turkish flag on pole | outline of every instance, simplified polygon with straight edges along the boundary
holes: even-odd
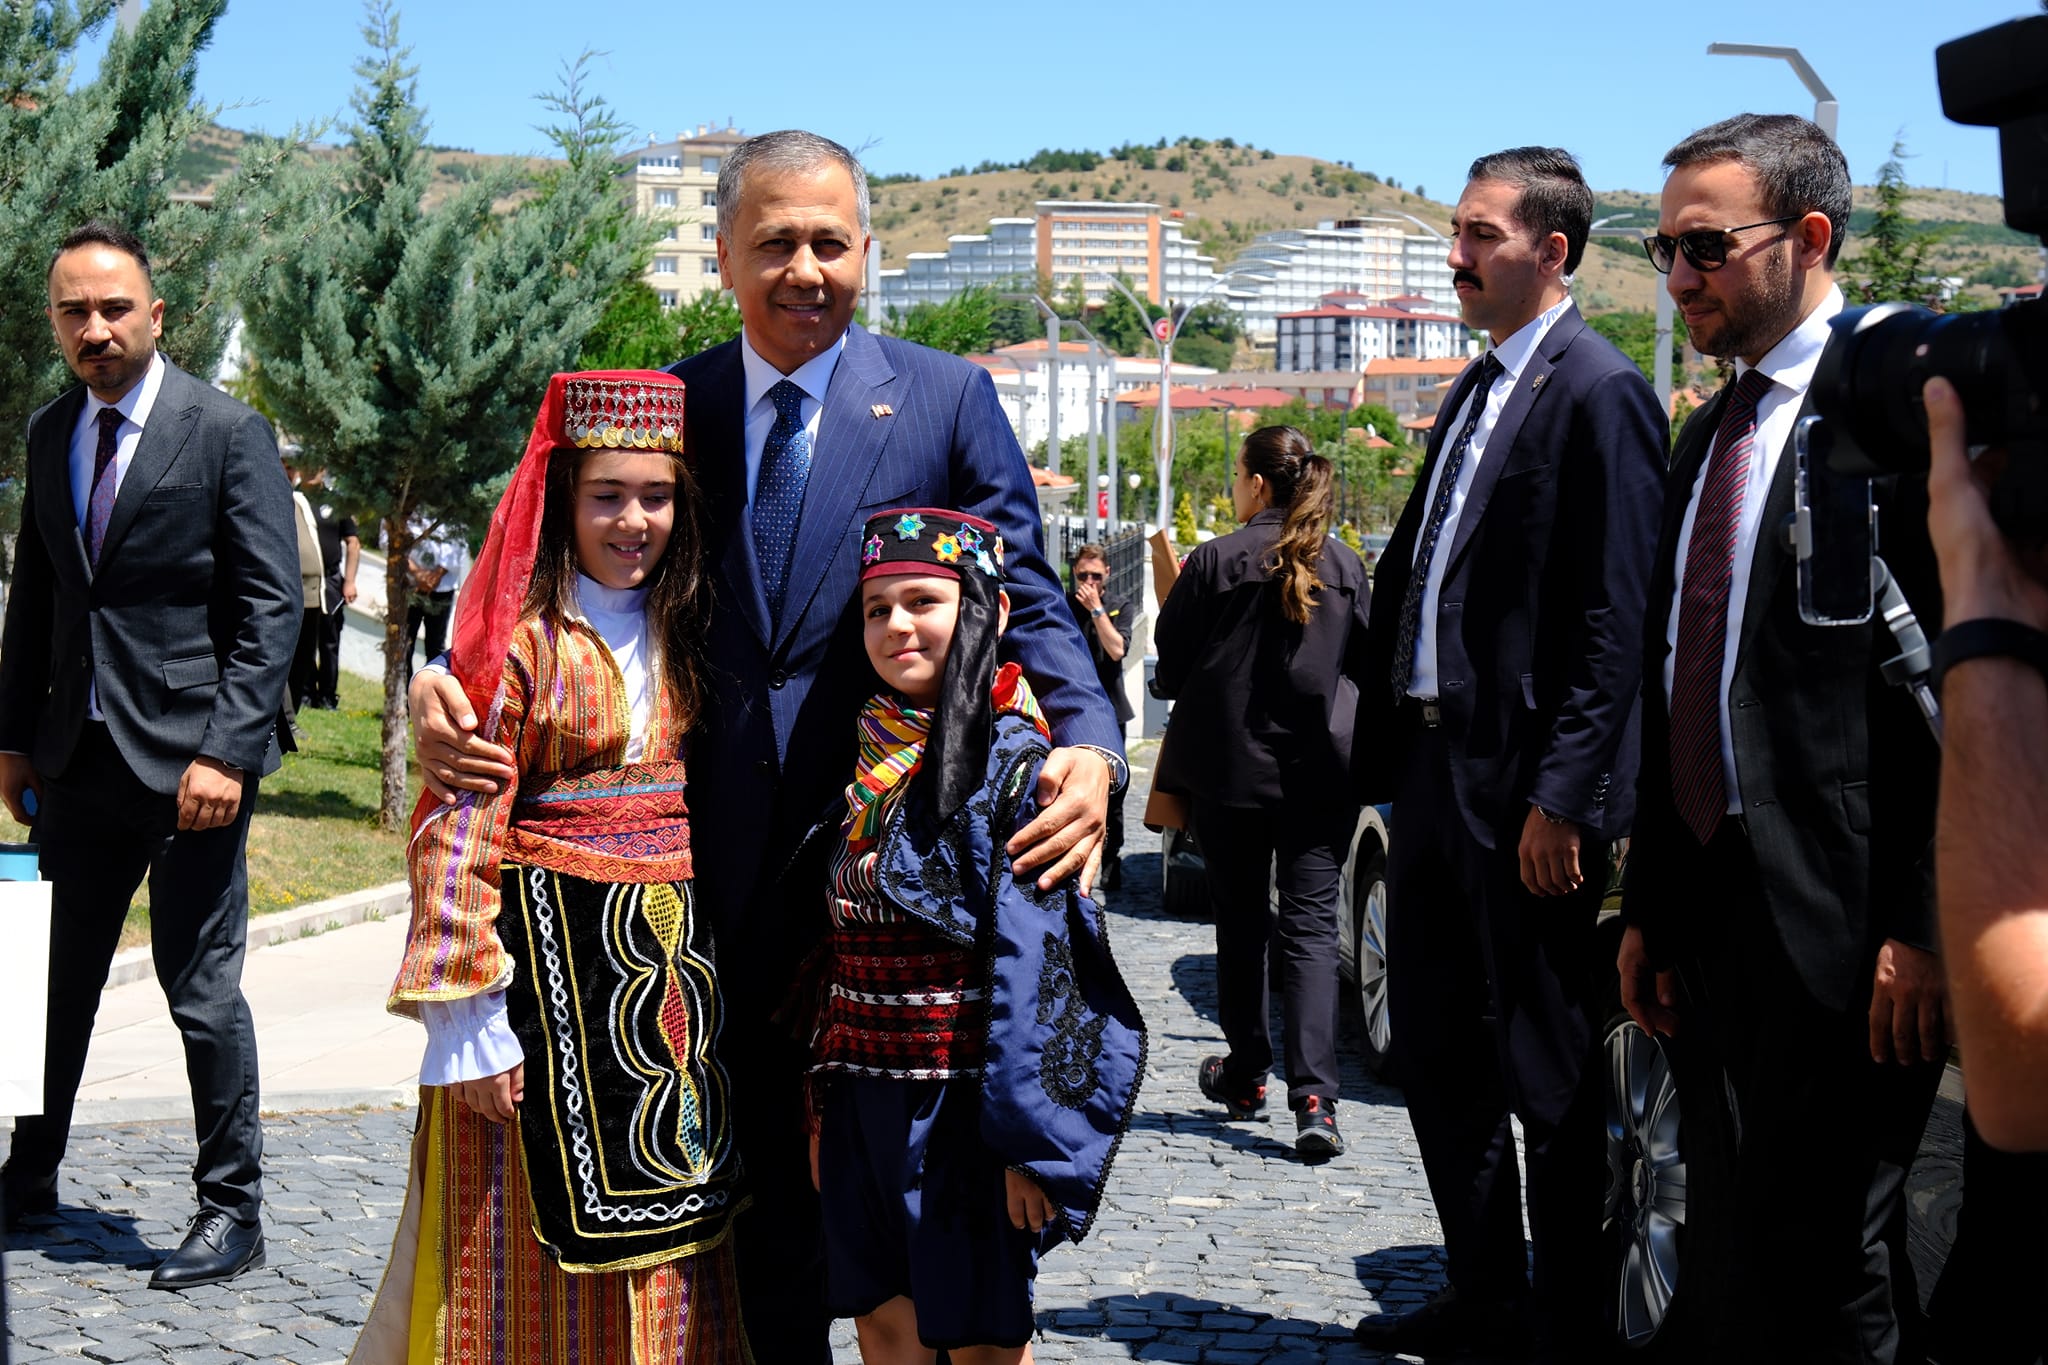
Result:
[[[1097,490],[1097,517],[1106,521],[1110,515],[1109,508],[1109,491],[1105,488]]]

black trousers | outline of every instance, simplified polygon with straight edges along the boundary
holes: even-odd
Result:
[[[1745,1306],[1723,1349],[1757,1362],[1912,1362],[1923,1358],[1916,1336],[1919,1298],[1906,1242],[1905,1179],[1917,1151],[1942,1070],[1940,1063],[1877,1064],[1869,1054],[1867,992],[1848,1011],[1823,1007],[1808,994],[1766,914],[1757,867],[1739,821],[1727,820],[1699,859],[1699,878],[1717,912],[1713,923],[1685,925],[1689,997],[1703,999],[1736,1102],[1739,1124],[1731,1269],[1737,1300]]]
[[[413,669],[413,650],[424,629],[426,660],[431,661],[444,652],[451,620],[454,592],[429,593],[424,603],[416,593],[407,607],[405,643],[406,676],[410,679]]]
[[[315,691],[316,664],[318,645],[324,629],[324,614],[317,605],[305,607],[288,677],[289,696],[294,709],[300,709],[317,699]]]
[[[1357,806],[1261,809],[1227,807],[1196,798],[1193,816],[1215,914],[1219,1021],[1229,1049],[1225,1065],[1226,1085],[1239,1090],[1263,1083],[1274,1057],[1269,1028],[1269,948],[1282,991],[1283,1055],[1290,1107],[1299,1108],[1310,1095],[1335,1102],[1340,1086],[1336,1041],[1339,991],[1338,943],[1342,869],[1357,822]],[[1277,874],[1277,910],[1270,894]]]
[[[311,689],[311,697],[321,705],[332,708],[338,705],[338,686],[340,643],[344,626],[345,607],[336,595],[337,604],[322,616]]]
[[[63,1156],[98,1005],[130,900],[146,873],[150,884],[152,953],[157,976],[183,1039],[197,1138],[194,1178],[200,1207],[221,1209],[245,1224],[257,1217],[262,1196],[258,1069],[252,1017],[240,987],[248,918],[245,847],[260,778],[247,775],[237,818],[229,825],[197,833],[176,830],[176,800],[145,787],[116,750],[103,723],[88,722],[64,776],[42,781],[42,805],[34,830],[43,876],[54,885],[43,1115],[17,1120],[8,1163],[10,1181],[18,1185],[53,1179]]]
[[[1595,928],[1606,875],[1606,846],[1596,839],[1581,844],[1582,889],[1566,897],[1536,897],[1521,884],[1517,853],[1522,821],[1496,831],[1492,850],[1476,840],[1457,805],[1443,731],[1417,727],[1394,806],[1388,878],[1390,1002],[1394,1073],[1402,1085],[1444,1236],[1450,1283],[1466,1295],[1487,1299],[1519,1299],[1529,1288],[1522,1224],[1522,1189],[1510,1117],[1521,1119],[1536,1293],[1555,1346],[1591,1338],[1602,1322],[1598,1248],[1605,1177],[1602,1092],[1595,1063],[1603,1007]]]
[[[2039,1233],[2048,1223],[2048,1154],[2005,1152],[1988,1146],[1966,1114],[1963,1121],[1962,1204],[1956,1216],[1956,1236],[1928,1304],[1937,1358],[1949,1365],[2035,1365],[2048,1356],[2048,1308],[2041,1291],[2048,1286],[2048,1250]]]

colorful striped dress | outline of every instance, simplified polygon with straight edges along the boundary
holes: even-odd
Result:
[[[626,754],[677,755],[683,739],[663,689],[647,684],[639,728],[623,673],[596,629],[581,621],[522,623],[512,643],[494,736],[514,753],[521,777],[516,792],[465,798],[428,819],[411,844],[412,924],[390,1008],[416,1017],[421,1002],[456,1000],[534,980],[545,1003],[555,941],[519,932],[535,898],[555,900],[566,957],[575,917],[611,916],[600,931],[606,944],[635,935],[655,950],[644,988],[622,986],[607,1037],[585,1024],[550,1034],[546,1006],[519,1033],[526,1060],[520,1121],[502,1126],[478,1117],[445,1086],[423,1086],[407,1204],[386,1276],[352,1365],[740,1365],[751,1360],[742,1332],[728,1229],[741,1204],[715,1033],[723,1015],[707,933],[693,905],[682,763],[668,758],[628,763]],[[603,1204],[652,1169],[663,1174],[662,1190],[711,1209],[667,1246],[600,1270],[608,1230]],[[631,1088],[631,1142],[539,1143],[535,1126],[571,1126]],[[584,1240],[546,1245],[548,1209],[560,1206]],[[608,1055],[634,1064],[606,1068]]]

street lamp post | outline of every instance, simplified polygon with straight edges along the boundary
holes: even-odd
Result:
[[[1653,351],[1651,371],[1651,381],[1661,409],[1669,420],[1674,383],[1671,361],[1674,327],[1673,302],[1662,278],[1653,276]],[[1599,233],[1610,224],[1637,217],[1635,210],[1600,218],[1591,224],[1588,232]],[[1634,235],[1630,229],[1608,229],[1608,235]]]
[[[1181,328],[1199,305],[1234,273],[1227,271],[1217,275],[1190,300],[1177,306],[1169,299],[1165,302],[1166,314],[1162,319],[1150,320],[1149,307],[1117,276],[1098,272],[1098,277],[1108,282],[1132,303],[1141,318],[1150,321],[1160,358],[1159,392],[1155,418],[1155,466],[1159,484],[1156,525],[1164,527],[1170,524],[1170,474],[1173,451],[1170,383],[1172,346]],[[1158,327],[1163,323],[1163,337]]]
[[[1750,56],[1784,60],[1790,65],[1815,101],[1813,120],[1830,139],[1836,139],[1840,104],[1797,47],[1752,44],[1714,42],[1707,46],[1708,55]]]

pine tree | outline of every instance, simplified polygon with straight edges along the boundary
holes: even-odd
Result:
[[[229,307],[243,250],[266,232],[289,231],[296,206],[274,193],[276,173],[293,158],[296,140],[251,139],[236,170],[213,186],[212,207],[171,200],[175,169],[191,138],[216,112],[194,100],[196,62],[227,0],[159,0],[145,8],[133,32],[114,31],[94,80],[72,84],[78,48],[111,24],[116,0],[8,0],[0,5],[0,295],[10,302],[0,310],[0,431],[18,435],[32,412],[72,384],[42,309],[50,257],[66,233],[91,218],[105,218],[135,232],[150,250],[156,290],[167,304],[162,349],[176,364],[203,377],[214,372],[230,327]],[[24,450],[18,438],[0,442],[0,479],[20,474]]]
[[[617,287],[641,268],[654,228],[631,214],[612,153],[625,131],[584,87],[585,59],[566,68],[561,91],[541,98],[564,122],[548,131],[565,161],[533,181],[514,168],[484,172],[431,210],[423,201],[433,173],[409,50],[400,45],[398,15],[387,0],[371,0],[344,175],[312,190],[330,224],[321,234],[280,253],[246,295],[247,334],[267,396],[308,451],[352,495],[377,509],[387,558],[381,823],[399,828],[406,816],[403,622],[415,521],[474,523],[521,453],[550,373],[571,367]]]
[[[1930,233],[1915,233],[1905,211],[1910,192],[1904,177],[1902,160],[1906,154],[1903,142],[1894,142],[1891,158],[1881,166],[1876,187],[1878,205],[1866,246],[1857,260],[1863,274],[1860,283],[1865,302],[1901,301],[1928,304],[1934,292],[1927,278],[1927,259],[1937,239]]]

